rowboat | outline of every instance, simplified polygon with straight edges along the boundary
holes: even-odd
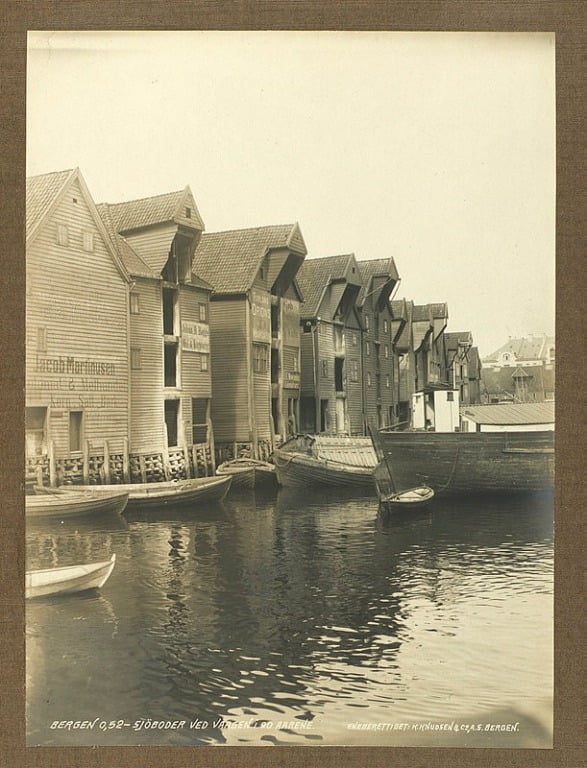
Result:
[[[370,438],[358,437],[322,436],[307,436],[296,436],[275,449],[273,457],[276,468],[278,482],[283,486],[290,487],[305,488],[309,485],[325,486],[340,489],[352,489],[373,491],[373,473],[377,460]]]
[[[116,557],[114,553],[108,561],[38,570],[27,571],[25,577],[25,595],[26,599],[61,594],[67,594],[102,588],[111,574],[115,564]]]
[[[393,477],[398,488],[406,488],[424,485],[432,486],[437,494],[537,492],[553,489],[554,483],[554,431],[509,431],[458,433],[413,431],[397,432],[390,429],[378,430],[376,438],[385,458],[393,468]]]
[[[373,476],[380,504],[380,508],[390,513],[400,513],[418,511],[427,506],[434,497],[434,490],[427,485],[399,490],[389,460],[384,456],[374,432],[370,430],[375,451],[379,461],[374,471]]]
[[[232,478],[232,487],[238,487],[250,489],[261,486],[266,487],[277,486],[277,481],[275,469],[275,465],[268,462],[247,458],[240,458],[224,462],[218,466],[216,471],[219,476],[228,476]]]
[[[76,486],[63,486],[59,489],[67,494],[75,494],[81,489],[90,489],[97,494],[111,494],[116,489],[128,495],[128,509],[151,507],[160,507],[166,505],[186,505],[196,503],[221,501],[226,496],[231,484],[231,477],[212,476],[199,478],[149,483],[136,483],[116,485]]]
[[[73,493],[47,492],[51,489],[35,489],[35,495],[25,495],[25,513],[27,518],[68,517],[74,517],[84,515],[121,514],[127,505],[128,499],[128,493],[119,487],[114,487],[107,493],[77,489]]]

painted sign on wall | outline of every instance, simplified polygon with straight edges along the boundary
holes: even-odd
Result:
[[[285,345],[299,347],[300,341],[300,329],[299,302],[291,299],[283,299],[282,306],[283,340]]]
[[[206,354],[210,353],[210,332],[209,325],[205,323],[188,321],[182,321],[181,326],[181,345],[182,351],[189,351]]]
[[[252,339],[255,341],[266,342],[270,342],[271,336],[271,319],[270,298],[269,294],[263,291],[252,289],[250,295],[252,324]]]

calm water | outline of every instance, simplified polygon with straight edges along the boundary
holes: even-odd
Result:
[[[548,725],[552,679],[552,607],[553,573],[552,497],[439,500],[423,516],[403,521],[379,517],[373,498],[296,497],[282,491],[275,497],[231,496],[223,503],[195,513],[184,511],[29,526],[27,533],[27,569],[117,558],[116,568],[102,592],[27,602],[27,699],[29,744],[178,744],[270,745],[275,744],[442,744],[464,746],[548,746],[551,736]],[[90,721],[92,728],[51,728],[56,721]],[[517,731],[485,732],[486,724],[516,724]],[[152,729],[137,724],[150,719],[172,726]],[[429,723],[443,723],[452,730],[435,731]]]

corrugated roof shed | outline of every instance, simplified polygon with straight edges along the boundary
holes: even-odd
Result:
[[[203,230],[204,226],[188,186],[182,190],[115,204],[109,204],[110,211],[115,228],[120,233],[126,232],[144,227],[171,222],[180,223],[196,229]],[[189,197],[190,203],[191,215],[188,219],[185,215],[183,202]]]
[[[554,402],[538,403],[502,404],[468,406],[462,406],[460,410],[462,415],[480,424],[502,425],[553,424],[555,420]]]
[[[297,223],[235,230],[203,234],[195,254],[193,265],[198,275],[213,286],[216,293],[245,293],[252,285],[267,251],[276,248],[288,248],[305,256],[305,251],[297,250],[305,246]]]
[[[300,308],[300,314],[302,318],[311,318],[317,315],[324,290],[331,280],[342,279],[346,277],[349,264],[354,258],[353,254],[345,254],[305,260],[297,275],[297,280],[304,298],[304,302]],[[357,277],[357,282],[361,278]]]
[[[26,232],[28,237],[32,231],[55,200],[64,186],[75,173],[77,169],[70,169],[66,170],[28,177],[26,181]]]

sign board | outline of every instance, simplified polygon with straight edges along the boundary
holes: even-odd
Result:
[[[256,341],[269,343],[271,339],[271,314],[270,295],[266,292],[254,289],[250,291],[251,312],[252,322],[252,340]]]
[[[288,346],[300,347],[300,327],[299,304],[298,300],[287,299],[283,299],[282,304],[283,343]]]
[[[210,332],[209,325],[205,323],[189,321],[182,321],[181,326],[181,347],[182,351],[195,352],[205,354],[210,354]]]

